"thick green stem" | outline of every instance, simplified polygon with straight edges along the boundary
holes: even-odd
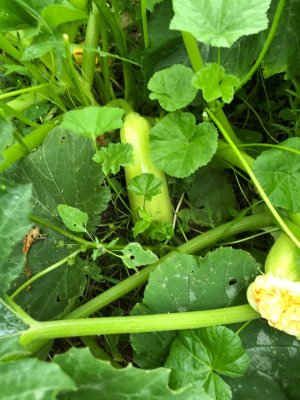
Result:
[[[219,241],[240,233],[251,230],[255,230],[272,225],[272,219],[266,214],[258,214],[249,217],[245,217],[239,220],[235,220],[208,231],[194,238],[178,247],[176,251],[172,251],[160,259],[160,261],[145,268],[137,273],[114,286],[70,313],[66,318],[83,318],[89,316],[116,300],[127,294],[141,285],[146,283],[151,272],[162,262],[172,257],[177,253],[183,253],[194,254],[207,247],[215,244]]]
[[[36,340],[51,339],[65,337],[100,335],[150,332],[190,329],[243,322],[260,318],[260,314],[255,311],[248,305],[242,305],[233,307],[211,310],[175,313],[121,317],[116,317],[85,319],[79,319],[39,322],[32,324],[30,329],[22,333],[20,340],[22,345],[27,346]]]
[[[28,126],[33,126],[31,127],[37,128],[40,126],[39,124],[31,120],[19,111],[9,106],[7,103],[1,102],[0,105],[0,109],[2,109],[6,115],[12,116],[18,119]]]
[[[98,8],[92,3],[92,8],[90,12],[86,30],[85,39],[82,61],[82,74],[84,81],[86,81],[89,88],[91,88],[94,79],[96,58],[97,57],[96,53],[90,50],[90,48],[97,49],[99,43],[100,33],[100,25],[101,21],[100,20]]]
[[[52,121],[44,124],[39,127],[26,136],[23,140],[26,145],[27,149],[31,150],[41,144],[47,135],[50,130],[55,127],[55,122]],[[26,148],[19,143],[15,143],[15,144],[1,152],[1,154],[4,158],[4,161],[0,165],[0,173],[9,166],[15,162],[19,160],[29,153]]]
[[[280,0],[270,29],[268,36],[265,42],[261,52],[255,63],[245,77],[241,80],[240,84],[236,87],[236,91],[240,89],[248,80],[250,80],[253,75],[260,65],[269,49],[272,42],[275,36],[276,32],[285,2],[285,0]]]

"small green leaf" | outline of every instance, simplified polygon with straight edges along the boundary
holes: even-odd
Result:
[[[33,358],[26,359],[0,364],[0,376],[1,400],[13,400],[11,399],[26,400],[36,399],[43,400],[53,400],[57,398],[58,393],[68,390],[74,390],[76,387],[72,379],[60,369],[58,365],[54,363],[40,361]]]
[[[19,185],[13,185],[1,178],[0,179],[0,240],[1,244],[0,259],[0,280],[1,284],[0,289],[0,294],[2,294],[8,290],[12,281],[18,276],[22,269],[25,261],[24,255],[20,254],[12,260],[11,257],[15,245],[23,239],[30,228],[29,215],[32,208],[30,203],[32,192],[32,188],[31,184]]]
[[[216,129],[211,123],[205,122],[196,125],[195,116],[190,113],[177,111],[169,114],[160,121],[151,129],[150,140],[150,149],[151,157],[156,167],[170,175],[180,178],[186,177],[192,174],[198,168],[207,164],[212,158],[217,148],[217,141],[218,135]]]
[[[300,211],[300,198],[299,194],[300,180],[300,158],[299,154],[300,150],[300,138],[290,138],[279,144],[281,147],[284,146],[298,151],[298,154],[282,149],[277,149],[275,148],[265,151],[257,157],[254,163],[253,170],[263,188],[274,206],[283,208],[292,212],[296,212]]]
[[[173,0],[174,17],[171,22],[170,29],[185,31],[191,33],[199,41],[211,46],[220,47],[229,47],[238,39],[242,36],[254,34],[266,29],[268,25],[267,12],[272,0],[250,0],[246,1],[234,0],[188,0],[184,1],[178,0]]]
[[[63,119],[61,126],[69,130],[82,136],[93,138],[95,140],[97,136],[103,135],[105,133],[117,129],[121,128],[123,124],[122,118],[124,114],[124,110],[119,108],[109,107],[102,107],[90,106],[92,107],[87,107],[80,110],[76,110],[70,111],[65,113]]]
[[[149,249],[145,250],[143,250],[142,246],[138,243],[132,242],[127,245],[122,251],[123,255],[122,259],[125,265],[129,268],[133,269],[137,271],[137,267],[151,264],[157,261],[158,261],[158,257]]]
[[[148,84],[148,89],[152,92],[149,97],[153,100],[157,99],[162,107],[166,110],[170,112],[180,109],[188,105],[196,97],[197,90],[191,83],[193,75],[193,71],[189,68],[179,64],[175,64],[175,65],[155,73],[150,80]]]
[[[193,76],[192,83],[195,87],[202,90],[204,99],[208,102],[211,102],[221,97],[225,103],[229,103],[232,101],[234,94],[234,89],[239,83],[239,79],[232,75],[226,75],[225,70],[221,65],[214,63],[209,63]]]
[[[87,349],[72,348],[71,350],[54,358],[54,363],[58,364],[64,372],[66,374],[75,381],[77,387],[77,391],[65,392],[61,398],[63,400],[103,399],[116,400],[130,399],[157,400],[195,400],[209,400],[209,397],[197,389],[190,386],[177,391],[171,390],[168,385],[170,371],[165,368],[161,368],[154,370],[144,370],[134,367],[130,364],[125,368],[116,369],[111,364],[106,361],[94,358]]]
[[[242,346],[240,338],[231,330],[223,326],[215,326],[209,328],[185,331],[179,333],[177,337],[173,342],[164,367],[171,368],[170,382],[170,386],[177,389],[190,383],[194,384],[198,387],[202,387],[207,394],[214,400],[222,399],[227,400],[231,399],[231,391],[228,385],[220,378],[218,374],[236,378],[244,375],[249,366],[249,358]],[[222,394],[222,397],[216,396],[217,393]]]
[[[155,196],[161,192],[162,181],[158,178],[156,178],[153,174],[149,173],[145,173],[138,176],[137,176],[130,181],[127,187],[128,190],[138,195],[144,196],[145,200],[149,200],[149,201]]]
[[[98,151],[97,151],[93,157],[93,160],[98,163],[102,164],[102,170],[106,176],[111,172],[115,174],[119,172],[121,166],[126,166],[133,163],[133,149],[131,144],[127,143],[110,143],[107,147],[103,147]]]
[[[88,221],[88,214],[79,210],[78,208],[73,207],[63,204],[59,204],[57,208],[58,212],[64,223],[71,231],[78,232],[87,232],[86,227],[86,225]]]

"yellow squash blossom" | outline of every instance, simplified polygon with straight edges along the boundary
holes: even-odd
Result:
[[[260,313],[262,317],[268,320],[269,325],[283,331],[300,339],[300,282],[294,282],[290,280],[270,274],[257,276],[254,282],[248,287],[247,295],[249,303],[254,309]]]

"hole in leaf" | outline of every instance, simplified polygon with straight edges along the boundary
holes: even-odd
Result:
[[[130,258],[132,260],[136,259],[135,258],[135,256],[134,255],[130,255],[129,259]]]
[[[56,299],[57,303],[60,303],[61,301],[60,295],[58,294],[57,293]]]
[[[230,279],[228,283],[230,284],[228,285],[233,285],[237,283],[237,281],[234,277],[233,279]]]

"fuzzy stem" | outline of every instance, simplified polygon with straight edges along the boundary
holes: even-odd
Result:
[[[248,305],[238,306],[211,310],[161,314],[120,317],[116,317],[85,319],[79,319],[38,322],[32,324],[30,329],[21,334],[20,343],[26,347],[36,340],[51,339],[65,337],[100,335],[134,333],[177,330],[188,329],[193,329],[218,325],[237,323],[260,318],[260,314],[255,311]]]

